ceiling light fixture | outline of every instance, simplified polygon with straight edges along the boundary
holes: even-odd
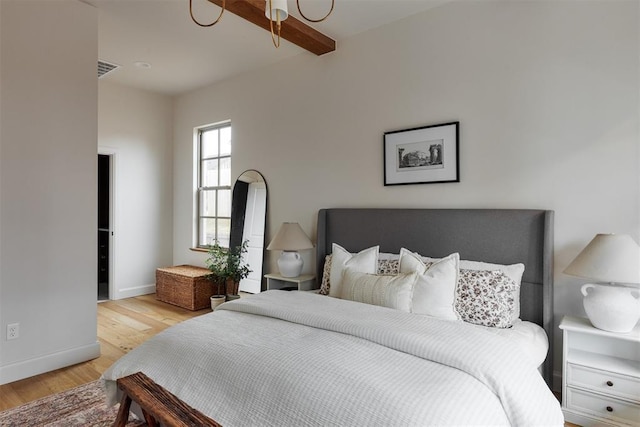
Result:
[[[281,39],[280,35],[281,31],[281,22],[287,19],[288,15],[287,4],[286,0],[266,0],[265,11],[265,15],[270,21],[270,27],[272,39],[273,43],[276,48],[279,48]],[[277,40],[274,32],[273,25],[274,21],[276,22],[277,32]]]
[[[296,0],[297,7],[298,11],[303,18],[309,22],[318,23],[323,21],[329,17],[333,11],[335,3],[335,0],[331,0],[331,6],[329,12],[323,17],[319,19],[312,19],[305,16],[300,7],[300,0]]]
[[[287,8],[287,0],[265,0],[265,16],[270,22],[270,27],[273,44],[277,48],[279,47],[281,38],[280,34],[281,30],[281,22],[287,19],[289,15]],[[221,10],[217,18],[213,22],[206,24],[199,22],[195,17],[193,13],[193,0],[189,0],[189,10],[192,21],[202,27],[210,27],[219,22],[226,8],[226,1],[222,0]],[[315,23],[321,22],[328,18],[334,10],[335,0],[331,0],[331,6],[329,12],[323,17],[319,19],[312,19],[307,17],[302,11],[300,5],[300,0],[296,0],[296,3],[299,14],[307,21]],[[274,32],[274,21],[276,25],[276,29]]]
[[[193,22],[202,27],[210,27],[214,25],[219,22],[226,8],[226,4],[225,0],[222,0],[222,5],[220,13],[217,19],[214,21],[208,24],[203,24],[197,21],[195,17],[194,17],[192,4],[193,0],[189,0],[189,7],[190,15],[193,21]]]

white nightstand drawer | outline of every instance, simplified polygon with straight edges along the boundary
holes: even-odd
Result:
[[[628,423],[636,424],[640,417],[640,405],[629,403],[616,399],[589,393],[571,388],[567,388],[567,407],[570,409],[593,414],[601,417]]]
[[[609,395],[620,397],[640,402],[640,379],[627,376],[623,376],[610,372],[586,367],[569,363],[567,375],[567,385],[590,389],[596,391]]]

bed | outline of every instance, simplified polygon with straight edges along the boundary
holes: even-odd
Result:
[[[527,329],[552,338],[552,266],[553,212],[541,210],[407,209],[323,209],[318,212],[316,257],[319,278],[326,279],[344,267],[340,277],[350,278],[342,283],[335,279],[331,284],[332,290],[363,289],[352,284],[364,281],[385,292],[366,293],[365,298],[383,295],[395,303],[419,305],[404,291],[418,288],[418,280],[435,280],[432,271],[456,268],[461,272],[462,261],[509,265],[524,264],[519,293],[518,316],[511,327],[491,327],[411,312],[403,309],[306,292],[268,291],[223,304],[214,311],[169,328],[122,357],[102,375],[110,403],[119,401],[115,379],[141,371],[191,406],[226,426],[247,425],[311,426],[316,425],[562,425],[563,419],[559,404],[544,381],[551,382],[552,339],[543,340],[548,355],[532,359],[521,343],[530,341]],[[424,269],[383,275],[356,269],[356,259],[370,269],[370,253],[375,246],[377,268],[386,255],[402,269],[414,262]],[[500,270],[482,272],[500,276],[503,283],[512,283]],[[352,257],[341,264],[340,256]]]

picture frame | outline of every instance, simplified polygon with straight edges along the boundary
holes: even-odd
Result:
[[[383,139],[384,186],[397,185],[442,183],[459,182],[459,121],[386,132]]]

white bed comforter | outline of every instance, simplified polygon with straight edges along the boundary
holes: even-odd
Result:
[[[513,344],[501,337],[459,322],[446,321],[304,292],[269,291],[221,305],[216,312],[185,321],[160,333],[123,357],[103,374],[110,403],[118,401],[115,379],[141,371],[186,402],[226,426],[301,426],[324,425],[358,426],[487,425],[563,425],[563,417],[559,405],[533,364]]]

